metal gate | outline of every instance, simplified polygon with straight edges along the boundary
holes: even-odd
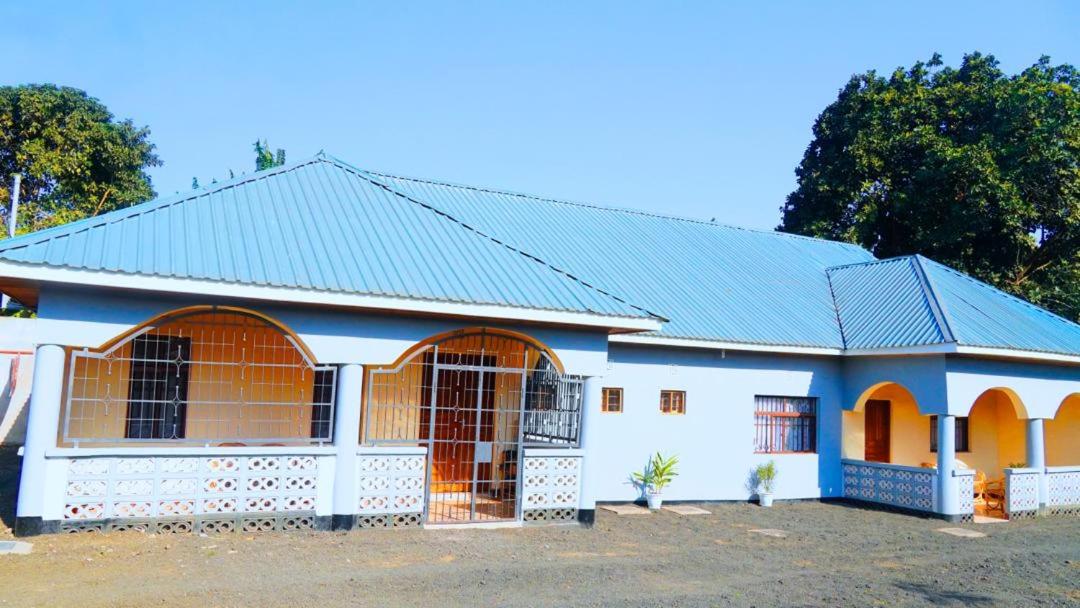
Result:
[[[427,447],[426,522],[436,524],[513,521],[521,518],[521,472],[526,445],[577,445],[581,409],[581,379],[563,375],[547,352],[531,343],[490,329],[463,333],[419,347],[396,366],[370,369],[365,414],[365,443],[373,445],[412,444]]]

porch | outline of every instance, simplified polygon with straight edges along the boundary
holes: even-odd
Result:
[[[37,349],[33,395],[19,501],[20,533],[61,530],[261,531],[306,528],[394,527],[433,524],[574,521],[578,514],[582,452],[578,448],[585,379],[565,373],[555,351],[526,335],[491,327],[459,330],[420,341],[389,365],[320,363],[298,334],[274,319],[250,310],[201,305],[153,318],[94,349],[44,345]]]
[[[884,505],[888,507],[937,514],[953,520],[971,521],[975,516],[1008,520],[1045,514],[1080,513],[1080,451],[1076,440],[1080,433],[1080,395],[1070,394],[1058,403],[1052,418],[1037,417],[1030,412],[1016,390],[1000,386],[984,390],[966,406],[946,408],[926,406],[903,384],[887,380],[865,389],[852,407],[842,413],[842,465],[845,498]],[[961,415],[937,413],[951,409]]]

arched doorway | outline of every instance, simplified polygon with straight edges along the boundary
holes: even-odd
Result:
[[[577,445],[580,424],[582,379],[563,374],[561,361],[546,346],[523,334],[488,328],[475,328],[432,337],[413,346],[393,364],[369,370],[363,430],[365,444],[377,445],[412,444],[427,448],[427,498],[425,502],[426,521],[434,524],[509,521],[520,518],[520,490],[523,449],[530,445]]]
[[[922,415],[913,394],[904,386],[895,382],[880,382],[863,391],[853,409],[843,413],[843,457],[873,462],[919,466],[930,464],[932,460],[929,450],[930,440],[929,417]]]
[[[1045,427],[1046,465],[1055,467],[1062,466],[1072,466],[1080,464],[1080,431],[1080,393],[1074,393],[1064,399],[1058,409],[1054,418],[1045,421]]]

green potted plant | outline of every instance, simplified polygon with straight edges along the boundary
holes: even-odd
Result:
[[[642,472],[635,472],[631,475],[635,481],[643,487],[650,510],[659,510],[662,505],[662,491],[678,474],[676,470],[678,462],[677,456],[665,457],[658,451],[650,460]]]
[[[773,500],[773,490],[778,471],[774,461],[770,460],[769,462],[758,464],[755,470],[755,475],[757,482],[757,492],[760,505],[764,507],[771,507]]]

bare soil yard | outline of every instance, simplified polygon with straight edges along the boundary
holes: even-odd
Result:
[[[0,556],[0,606],[290,606],[716,606],[1026,605],[1080,606],[1080,518],[1055,518],[968,527],[987,533],[987,538],[965,539],[938,533],[944,522],[830,504],[798,503],[766,509],[744,504],[705,505],[711,516],[680,516],[670,513],[625,517],[601,512],[593,529],[574,526],[491,530],[406,530],[201,536],[189,535],[149,536],[137,533],[37,536],[30,556]],[[10,464],[0,478],[3,520],[10,524],[13,499]],[[776,528],[790,533],[784,539],[750,533],[753,528]]]

